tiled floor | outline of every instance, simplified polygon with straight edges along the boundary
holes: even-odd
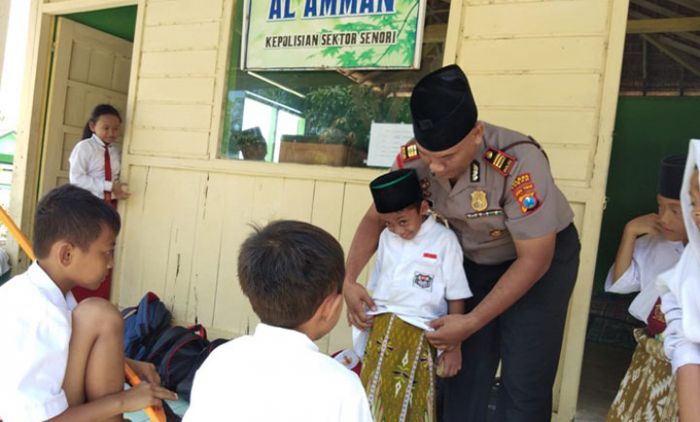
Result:
[[[630,363],[632,351],[625,349],[597,343],[587,342],[585,347],[578,401],[578,407],[575,422],[597,422],[604,421],[610,405],[615,396],[621,381]]]

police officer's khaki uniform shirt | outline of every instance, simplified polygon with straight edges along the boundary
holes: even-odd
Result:
[[[573,220],[573,212],[565,197],[553,181],[548,161],[542,150],[531,143],[516,145],[505,152],[513,161],[506,177],[488,162],[485,156],[489,148],[501,150],[518,141],[530,141],[527,136],[517,132],[482,122],[484,126],[484,138],[474,159],[467,170],[451,188],[449,180],[431,176],[427,163],[419,158],[402,163],[399,157],[394,167],[416,168],[425,199],[429,200],[433,209],[448,220],[460,239],[465,257],[477,263],[491,265],[513,260],[517,257],[513,240],[522,240],[538,238],[551,233],[557,233],[567,227]]]

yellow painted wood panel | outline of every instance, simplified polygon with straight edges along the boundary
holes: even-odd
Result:
[[[512,128],[531,136],[539,142],[548,146],[554,144],[585,146],[590,145],[591,139],[595,138],[597,131],[597,113],[593,110],[571,110],[567,109],[547,110],[538,110],[534,114],[530,108],[512,108],[483,106],[479,108],[480,118],[488,122],[501,126]]]
[[[156,104],[140,102],[137,101],[133,124],[139,127],[152,128],[196,130],[208,130],[210,126],[211,109],[211,105],[183,104]]]
[[[544,1],[512,2],[505,1],[499,2],[476,2],[464,1],[463,36],[467,38],[507,38],[515,36],[522,37],[526,36],[559,37],[584,34],[607,33],[609,6],[609,0],[546,0]]]
[[[600,100],[598,95],[600,90],[600,75],[592,74],[530,74],[526,72],[499,75],[491,74],[469,74],[469,61],[463,65],[469,77],[470,85],[472,87],[477,104],[485,104],[491,106],[509,107],[513,106],[537,108],[575,108],[594,109]]]
[[[220,259],[218,265],[218,279],[216,283],[216,289],[213,326],[224,330],[235,336],[245,334],[249,327],[254,327],[258,320],[254,314],[247,298],[243,295],[236,275],[238,254],[242,243],[250,234],[253,230],[246,224],[256,218],[252,205],[254,201],[257,180],[253,177],[228,175],[221,177],[219,185],[209,185],[216,188],[216,194],[225,199],[215,205],[225,207],[225,215],[220,246]]]
[[[583,181],[587,180],[592,166],[590,149],[586,147],[579,147],[559,145],[545,145],[545,150],[548,157],[552,173],[557,180],[567,181],[568,180],[578,180]]]
[[[155,1],[151,0],[147,4],[145,19],[146,26],[164,24],[183,23],[205,21],[217,21],[221,19],[223,7],[223,0],[180,0],[176,2],[170,1]]]
[[[281,202],[281,208],[278,219],[287,219],[303,221],[307,222],[311,220],[314,197],[315,182],[312,180],[305,180],[286,178],[283,182]]]
[[[144,35],[143,51],[166,51],[189,50],[213,50],[218,48],[221,23],[217,22],[202,23],[167,25],[148,27]]]
[[[183,103],[205,105],[211,105],[213,102],[215,81],[213,77],[207,78],[191,78],[141,78],[138,88],[138,97],[140,102]]]
[[[205,176],[201,173],[156,168],[152,169],[132,169],[129,180],[133,203],[129,204],[125,217],[132,223],[126,226],[122,241],[128,246],[120,249],[122,255],[121,278],[124,282],[121,288],[120,303],[135,303],[146,291],[153,291],[159,294],[170,306],[176,318],[182,320],[186,318],[194,248],[194,236],[197,228],[198,216],[198,208],[201,204]]]
[[[216,72],[217,58],[217,50],[205,50],[203,51],[187,51],[165,52],[144,52],[141,61],[140,76],[151,77],[204,76],[214,76]]]
[[[469,65],[470,74],[481,73],[500,73],[507,69],[536,71],[569,71],[598,73],[602,70],[604,54],[606,46],[605,38],[601,36],[590,37],[561,37],[541,38],[534,44],[531,39],[521,38],[474,40],[462,44],[458,56],[458,60],[464,59]],[[468,60],[471,58],[478,58],[478,60]]]
[[[345,184],[336,182],[315,181],[315,185],[313,206],[311,219],[311,223],[316,225],[331,233],[334,237],[339,238],[340,232],[342,215],[338,213],[338,209],[342,209],[344,205],[344,194]]]
[[[174,130],[146,128],[141,126],[137,126],[133,128],[129,151],[133,154],[157,155],[174,157],[201,158],[205,158],[208,156],[207,143],[209,136],[208,130]]]

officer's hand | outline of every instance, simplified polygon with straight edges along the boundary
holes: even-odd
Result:
[[[345,281],[343,288],[343,294],[347,305],[348,311],[347,315],[348,323],[360,329],[366,329],[371,327],[373,319],[373,317],[366,314],[365,309],[368,308],[373,310],[376,309],[375,304],[370,296],[364,286],[356,282],[351,282]]]
[[[429,325],[437,330],[435,331],[426,333],[426,338],[436,349],[449,351],[454,349],[460,347],[461,342],[469,337],[477,331],[476,321],[468,314],[463,315],[451,314],[429,322]]]
[[[625,231],[629,232],[635,236],[639,236],[647,234],[657,234],[661,232],[662,228],[660,223],[658,214],[654,213],[644,215],[631,220],[625,225]]]

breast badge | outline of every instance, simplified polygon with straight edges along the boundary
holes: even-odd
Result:
[[[474,211],[479,212],[485,211],[487,209],[488,205],[487,199],[486,192],[481,190],[476,190],[471,193],[471,205]]]

